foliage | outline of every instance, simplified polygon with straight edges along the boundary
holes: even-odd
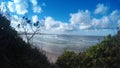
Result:
[[[29,20],[28,17],[24,16],[23,16],[21,21],[17,26],[19,30],[20,33],[25,35],[26,42],[29,44],[31,40],[36,34],[39,30],[40,31],[41,26],[42,28],[40,21],[39,20],[35,22],[31,22],[30,18]],[[22,28],[22,32],[21,30]]]
[[[118,34],[112,37],[111,35],[109,35],[107,36],[104,41],[101,42],[101,43],[91,47],[86,50],[86,51],[79,54],[72,52],[68,52],[70,51],[66,52],[66,50],[58,59],[56,63],[60,68],[120,68],[120,34]]]
[[[59,62],[59,66],[61,66],[61,68],[65,68],[63,67],[69,68],[73,68],[73,65],[77,64],[73,62],[76,60],[74,59],[78,57],[77,56],[74,52],[69,52],[65,51],[63,55],[59,57],[58,62]],[[64,60],[64,58],[65,58],[65,59]],[[63,60],[65,61],[62,61]]]
[[[4,17],[0,14],[0,68],[50,68],[50,66],[51,66],[46,57],[43,53],[42,53],[36,48],[32,48],[31,45],[25,42],[19,37],[17,33],[14,29],[10,27],[10,21],[9,21]]]

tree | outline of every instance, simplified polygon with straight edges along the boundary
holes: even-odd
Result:
[[[33,37],[38,33],[36,32],[40,31],[41,27],[42,27],[40,21],[39,20],[34,23],[30,22],[32,21],[27,18],[29,17],[23,16],[20,24],[18,24],[19,33],[20,31],[21,33],[19,34],[24,34],[26,39],[26,42],[30,44],[31,39],[33,39]],[[23,30],[22,31],[20,30],[22,27]]]

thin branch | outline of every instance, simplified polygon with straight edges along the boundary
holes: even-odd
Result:
[[[24,31],[26,38],[28,44],[29,42],[29,38],[25,27],[23,26]]]
[[[37,32],[39,28],[38,26],[37,28],[29,39],[30,41],[32,39]]]

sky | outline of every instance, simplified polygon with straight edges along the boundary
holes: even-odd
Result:
[[[112,35],[116,33],[116,27],[120,27],[120,0],[0,0],[0,9],[3,14],[9,14],[8,17],[10,17],[11,22],[11,26],[18,30],[17,27],[18,24],[22,24],[23,20],[22,19],[23,16],[27,16],[31,21],[32,19],[32,23],[34,23],[39,20],[42,25],[40,31],[40,32],[44,33],[59,34],[67,34],[84,35],[105,35],[112,34]],[[27,25],[27,28],[30,29],[30,27],[31,26]],[[22,28],[21,29],[22,31]]]

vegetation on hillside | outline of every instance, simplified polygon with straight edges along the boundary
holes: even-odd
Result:
[[[78,53],[66,51],[59,57],[56,63],[60,68],[120,68],[120,33],[118,33],[118,34],[114,36],[108,35],[105,39],[105,40],[101,42],[102,43],[96,45],[89,48],[84,52],[78,54]]]
[[[51,66],[46,57],[43,53],[42,53],[36,48],[31,47],[31,45],[25,42],[21,39],[17,33],[10,25],[10,21],[8,21],[5,17],[0,14],[0,68],[50,68],[50,66]]]

